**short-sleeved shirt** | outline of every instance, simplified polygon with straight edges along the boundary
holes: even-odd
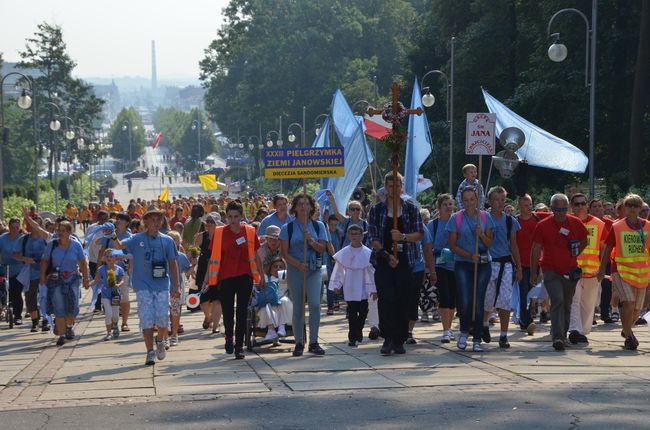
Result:
[[[103,298],[111,298],[110,289],[108,283],[108,268],[105,264],[96,269],[100,276],[99,286],[101,287],[101,293]],[[114,270],[116,281],[119,284],[123,278],[125,272],[121,267],[116,265]]]
[[[543,249],[542,257],[540,263],[542,269],[562,274],[568,273],[577,266],[576,257],[571,256],[569,242],[573,240],[583,240],[587,238],[588,232],[580,219],[571,215],[567,215],[566,221],[560,222],[556,221],[554,217],[549,217],[539,222],[535,229],[533,237],[534,242],[542,245]],[[563,228],[569,231],[568,235],[564,235],[559,231]]]
[[[154,238],[143,232],[134,235],[127,239],[123,243],[129,253],[133,255],[133,272],[131,282],[132,287],[136,290],[162,291],[170,289],[169,260],[176,259],[177,251],[173,239],[165,234],[160,233]],[[153,278],[152,267],[153,263],[163,263],[167,271],[167,276],[162,278]]]
[[[293,226],[291,241],[288,245],[288,254],[302,263],[304,260],[304,237],[303,232],[304,226],[297,221],[293,220],[291,223]],[[315,221],[319,231],[314,230],[314,224],[311,220],[307,222],[307,226],[309,234],[313,240],[328,242],[327,229],[323,223],[319,221]],[[288,229],[289,224],[285,224],[281,229],[279,239],[285,242],[289,240]],[[309,244],[307,247],[307,261],[315,257],[317,253]]]
[[[473,255],[475,253],[476,239],[476,233],[477,217],[480,221],[481,226],[486,235],[488,230],[494,230],[494,222],[490,214],[485,211],[486,225],[483,225],[483,221],[481,216],[475,216],[471,217],[463,212],[458,212],[452,215],[446,226],[447,233],[457,233],[456,246]],[[488,249],[483,242],[479,239],[479,254],[487,254],[489,257]],[[472,262],[472,259],[455,254],[453,260],[460,262]],[[460,213],[463,213],[459,231],[457,231],[456,220]]]
[[[540,221],[545,218],[552,215],[551,213],[541,212],[535,212],[529,218],[525,220],[520,217],[517,218],[521,228],[517,233],[517,243],[522,267],[530,268],[531,264],[530,259],[531,255],[533,236],[535,228]]]
[[[234,233],[229,226],[223,228],[221,261],[219,272],[219,281],[244,275],[248,275],[252,276],[249,260],[248,251],[248,246],[245,227],[243,224],[238,233]],[[254,247],[255,253],[260,247],[260,243],[256,234]]]
[[[30,265],[30,280],[34,280],[39,279],[40,273],[40,262],[46,247],[46,243],[44,239],[39,236],[35,238],[30,235],[24,235],[17,241],[13,252],[25,257],[33,258],[35,263]],[[23,251],[23,243],[24,245],[24,254]]]
[[[428,229],[425,227],[424,232],[423,240],[416,242],[421,249],[420,255],[420,259],[416,263],[413,268],[413,272],[421,272],[425,271],[424,247],[425,245],[432,244],[433,242],[431,235]]]
[[[489,251],[490,255],[494,258],[498,258],[510,256],[512,253],[510,247],[510,237],[515,234],[521,229],[520,225],[515,217],[511,217],[512,223],[510,234],[508,238],[507,223],[507,215],[503,212],[499,218],[490,213],[494,222],[493,237],[492,246]]]
[[[16,239],[10,240],[9,233],[5,233],[0,236],[0,257],[3,266],[9,265],[9,271],[8,276],[11,278],[17,276],[21,270],[23,266],[23,262],[14,259],[12,255],[14,251],[16,244],[20,243],[22,235],[18,235]]]
[[[58,270],[61,272],[77,272],[79,261],[84,260],[85,256],[81,244],[71,238],[69,242],[69,246],[65,249],[61,247],[57,239],[49,242],[43,255],[43,258],[47,260],[51,260],[51,270]],[[57,243],[57,247],[53,249],[55,242]]]
[[[449,220],[436,219],[429,222],[427,229],[433,239],[434,256],[439,256],[444,248],[449,249],[449,241],[448,243],[449,232],[446,227]],[[454,267],[453,261],[449,261],[445,263],[438,263],[436,258],[436,267],[438,267],[453,271]],[[436,230],[434,233],[434,226],[436,226]]]
[[[132,236],[132,235],[128,230],[122,233],[116,233],[117,239],[122,242]],[[114,245],[111,238],[106,238],[104,243],[103,241],[103,246],[107,249],[113,249]],[[127,269],[128,261],[124,260],[120,260],[115,263],[123,269]],[[121,251],[126,255],[126,249]]]
[[[607,229],[607,223],[606,225],[604,234],[606,234],[605,244],[613,248],[617,247],[616,246],[616,235],[613,227],[613,223],[610,219],[609,229]],[[611,258],[610,271],[611,274],[618,272],[616,263],[614,259],[615,258]],[[632,224],[631,227],[638,230],[642,229],[646,221],[641,220],[640,224]]]
[[[258,235],[262,235],[266,234],[266,228],[269,226],[274,225],[281,228],[289,222],[293,221],[294,217],[288,214],[287,213],[286,217],[284,221],[280,220],[277,214],[277,212],[273,212],[265,217],[261,222],[258,228]]]

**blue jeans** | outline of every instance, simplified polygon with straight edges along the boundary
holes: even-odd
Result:
[[[291,300],[294,304],[293,308],[292,325],[296,343],[304,344],[304,303],[303,298],[305,293],[304,284],[304,273],[297,269],[292,265],[288,265],[287,270],[287,282]],[[309,310],[309,337],[310,343],[317,343],[320,320],[320,310],[321,288],[322,279],[320,270],[307,272],[307,299]]]
[[[465,334],[469,333],[470,326],[473,324],[473,340],[480,342],[482,334],[484,305],[486,292],[491,275],[491,263],[477,264],[478,270],[476,296],[476,303],[473,304],[473,289],[474,263],[468,262],[455,262],[454,272],[456,280],[457,296],[457,307],[459,312],[461,333]],[[474,316],[472,324],[472,306],[474,305]]]
[[[530,281],[530,267],[522,267],[522,278],[519,282],[519,320],[521,329],[525,329],[533,322],[531,317],[528,299],[528,294],[531,288]]]

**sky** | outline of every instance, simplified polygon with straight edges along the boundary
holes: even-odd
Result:
[[[199,71],[198,62],[204,57],[204,50],[215,37],[223,21],[222,12],[229,0],[63,0],[22,0],[18,1],[2,0],[0,24],[0,50],[3,54],[4,61],[13,62],[19,59],[18,51],[25,48],[25,39],[32,36],[37,30],[37,24],[44,22],[61,26],[68,53],[78,65],[73,74],[81,78],[97,77],[108,78],[128,76],[151,77],[151,41],[156,40],[157,70],[158,79],[198,79]]]

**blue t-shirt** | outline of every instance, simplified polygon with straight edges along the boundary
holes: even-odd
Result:
[[[427,229],[433,238],[433,246],[436,263],[436,267],[438,267],[453,271],[454,267],[453,259],[448,259],[444,263],[439,257],[441,254],[443,249],[449,249],[449,244],[448,240],[449,236],[449,232],[446,227],[449,220],[436,219],[429,222]],[[433,231],[434,225],[437,225],[436,233]]]
[[[179,252],[176,258],[176,260],[179,272],[179,281],[182,285],[182,277],[181,275],[188,271],[191,267],[191,264],[185,253]]]
[[[329,226],[327,229],[328,241],[332,243],[335,253],[341,249],[340,245],[343,238],[343,234],[341,229],[337,227],[335,231],[330,231]],[[329,252],[325,251],[323,254],[323,258],[326,263],[328,270],[333,270],[334,265],[334,261],[330,257]]]
[[[363,245],[367,245],[368,239],[367,233],[368,227],[367,221],[360,218],[358,222],[354,222],[351,217],[345,217],[344,223],[338,223],[344,236],[343,244],[341,248],[342,248],[350,244],[349,239],[347,235],[347,229],[351,225],[359,225],[363,229],[364,233],[364,237],[362,241]]]
[[[20,255],[34,259],[34,264],[30,265],[30,280],[35,280],[39,279],[40,273],[40,262],[46,247],[46,241],[38,235],[35,240],[31,235],[23,235],[16,243],[13,252]],[[23,243],[26,237],[27,242],[25,244],[25,253],[23,254]]]
[[[123,242],[132,236],[132,234],[128,230],[123,233],[117,233],[117,239],[122,242]],[[114,245],[112,239],[106,238],[104,243],[102,244],[104,248],[109,249],[113,249]],[[117,265],[126,270],[128,264],[128,260],[124,260],[120,259],[121,260],[116,261],[116,266]],[[127,254],[126,249],[117,252],[121,252],[125,255]],[[114,251],[114,255],[115,253],[117,251]]]
[[[12,254],[14,251],[16,244],[21,242],[22,235],[19,235],[16,239],[12,240],[9,237],[9,233],[5,233],[0,236],[0,252],[1,262],[3,266],[9,265],[9,271],[8,276],[12,278],[18,275],[22,268],[24,263],[13,258]]]
[[[110,299],[111,295],[110,288],[109,289],[107,274],[108,276],[108,268],[105,264],[96,269],[100,276],[99,286],[101,287],[101,292],[102,298]],[[123,279],[124,275],[124,270],[119,266],[115,265],[114,271],[116,279],[116,283],[119,283]]]
[[[494,258],[506,257],[511,255],[510,241],[507,235],[506,213],[502,213],[500,217],[491,216],[494,223],[493,234],[493,244],[489,251],[490,255]],[[512,221],[511,236],[521,229],[520,225],[515,217],[511,217]]]
[[[417,246],[420,247],[420,259],[416,263],[413,268],[413,272],[421,272],[425,271],[424,249],[424,245],[432,244],[432,238],[428,229],[424,228],[424,236],[422,241],[417,242]]]
[[[450,233],[458,233],[457,238],[456,245],[470,254],[474,254],[475,250],[476,236],[476,230],[477,216],[470,217],[465,213],[463,211],[462,221],[460,227],[460,232],[456,232],[456,218],[462,212],[458,212],[452,215],[446,226],[446,231]],[[494,222],[489,213],[485,212],[487,226],[483,226],[482,216],[477,217],[480,221],[483,231],[487,233],[487,231],[494,228]],[[479,254],[486,254],[488,249],[483,242],[479,240]],[[455,254],[454,257],[455,261],[466,262],[472,262],[471,259]]]
[[[178,254],[173,239],[167,235],[159,233],[154,239],[143,232],[132,236],[123,242],[128,253],[133,254],[133,271],[131,283],[134,290],[164,291],[170,289],[169,260],[175,259]],[[153,263],[161,263],[166,267],[167,276],[160,278],[154,278],[152,273],[153,267]]]
[[[294,217],[288,214],[287,215],[284,222],[279,219],[277,212],[273,212],[265,217],[261,222],[259,226],[257,231],[259,236],[266,235],[266,228],[269,226],[274,225],[281,228],[289,222],[294,220]]]
[[[84,260],[85,256],[82,247],[80,243],[70,238],[69,245],[67,249],[62,248],[57,239],[57,248],[52,249],[55,241],[50,241],[47,245],[43,258],[47,260],[51,260],[52,264],[49,270],[58,270],[62,272],[77,272],[79,261]]]
[[[292,221],[293,229],[291,240],[288,247],[288,253],[300,262],[304,262],[304,240],[303,231],[304,225]],[[309,219],[307,226],[309,234],[313,240],[328,242],[327,229],[323,223],[319,221],[315,221],[319,228],[318,233],[314,228],[313,222]],[[309,244],[307,247],[307,262],[308,262],[317,257],[317,253]],[[281,229],[279,240],[288,241],[288,224],[285,224]]]

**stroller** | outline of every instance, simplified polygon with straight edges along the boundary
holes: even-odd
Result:
[[[14,325],[14,320],[13,309],[9,300],[9,280],[7,275],[8,271],[8,265],[3,268],[5,269],[3,273],[0,273],[0,321],[5,320],[8,324],[10,329],[12,329]]]

